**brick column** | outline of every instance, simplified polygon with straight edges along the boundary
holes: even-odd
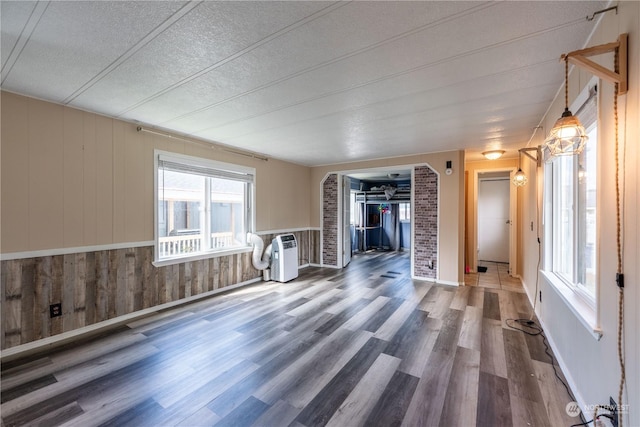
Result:
[[[337,174],[332,174],[327,177],[323,183],[323,194],[322,198],[323,202],[322,245],[322,261],[324,265],[338,266],[338,248],[339,244],[338,239],[338,179]]]
[[[438,229],[438,176],[429,166],[420,166],[415,168],[414,201],[414,215],[413,219],[415,234],[413,238],[414,273],[418,277],[437,279]]]

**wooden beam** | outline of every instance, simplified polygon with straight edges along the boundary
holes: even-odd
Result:
[[[587,70],[593,74],[599,77],[612,83],[621,83],[621,77],[619,74],[612,71],[588,59],[581,56],[569,56],[569,62],[579,66]]]
[[[615,49],[619,47],[619,41],[615,41],[617,42],[613,42],[601,45],[591,47],[579,50],[573,51],[563,55],[563,57],[568,56],[568,57],[575,56],[585,56],[585,57],[598,55],[614,51]]]
[[[528,157],[534,161],[538,167],[541,166],[541,162],[542,158],[541,153],[541,149],[538,145],[538,147],[535,147],[523,148],[519,150],[520,152]],[[529,152],[533,151],[537,152],[535,157]]]
[[[593,74],[601,78],[610,82],[619,84],[619,95],[625,94],[628,90],[627,56],[628,46],[628,34],[624,33],[619,36],[618,41],[588,48],[570,52],[561,56],[561,60],[566,60],[589,71]],[[619,63],[619,72],[617,73],[606,68],[588,59],[586,57],[617,51],[618,51]]]

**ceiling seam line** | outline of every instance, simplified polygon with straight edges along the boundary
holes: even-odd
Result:
[[[397,102],[407,96],[413,96],[421,94],[425,95],[431,91],[458,85],[454,84],[418,92],[389,99],[384,101],[376,102],[333,112],[276,127],[269,128],[232,137],[228,140],[232,140],[250,135],[256,133],[284,128],[306,122],[325,118],[336,115],[340,115],[357,112],[371,107],[380,104],[388,102]],[[498,95],[503,96],[507,94],[525,90],[533,89],[541,86],[539,85],[507,91],[495,95],[476,98],[470,101],[459,104],[454,103],[444,104],[429,108],[411,112],[407,114],[400,114],[392,116],[388,116],[382,119],[375,120],[384,120],[424,113],[429,111],[453,106],[454,105],[464,105],[473,102],[477,102],[489,99]],[[463,82],[464,83],[485,78],[483,77],[478,79],[474,79]],[[551,86],[554,84],[551,83],[543,86]],[[539,104],[542,102],[538,102],[534,104]],[[493,75],[488,76],[492,77]]]
[[[364,123],[378,122],[392,120],[404,117],[409,117],[419,115],[423,115],[430,111],[442,108],[442,106],[437,107],[433,107],[411,112],[407,114],[400,114],[361,122]],[[294,126],[302,122],[314,120],[335,114],[333,114],[318,117],[297,122],[288,125],[273,129],[281,129],[279,128]],[[546,105],[550,100],[543,100],[534,103],[524,104],[521,106],[534,105]],[[491,111],[494,112],[509,111],[512,107],[505,107],[497,109]],[[489,97],[484,97],[473,100],[477,102]],[[242,136],[230,138],[228,141],[232,141],[235,139],[241,138]],[[515,117],[507,120],[503,120],[502,122],[512,120],[516,120]],[[450,104],[443,107],[449,107],[457,104]],[[430,122],[424,120],[423,124],[430,123]],[[526,117],[533,116],[532,114],[527,114]],[[272,129],[267,129],[267,131],[272,130]],[[488,139],[495,139],[493,138],[485,138]]]
[[[274,86],[305,74],[356,56],[392,42],[397,41],[426,30],[431,29],[454,20],[494,6],[497,3],[486,3],[481,6],[473,8],[464,11],[405,32],[373,44],[345,54],[335,58],[307,68],[246,91],[235,95],[198,109],[170,119],[163,122],[161,124],[187,117],[192,114],[195,114],[236,99],[267,88]],[[135,108],[140,105],[136,105]]]
[[[374,106],[378,104],[389,102],[396,102],[408,96],[428,95],[428,94],[437,90],[455,87],[461,85],[479,81],[489,78],[496,77],[514,72],[520,71],[556,62],[553,60],[547,60],[540,62],[520,67],[514,69],[487,74],[486,75],[434,88],[427,89],[409,94],[397,96],[383,101],[366,104],[359,106],[346,109],[315,117],[316,118],[328,117],[335,114],[342,113],[354,112]],[[192,133],[195,135],[210,129],[225,127],[226,125],[222,126],[218,126],[206,128]],[[523,88],[526,89],[532,89],[535,87],[541,86],[539,85]],[[286,108],[294,107],[297,105],[292,105]],[[312,120],[314,119],[306,119],[303,121]],[[249,135],[252,133],[250,133],[241,136]],[[304,121],[296,122],[297,124]],[[501,94],[508,93],[509,92],[504,92]],[[278,129],[276,128],[268,128],[271,129]],[[552,85],[552,83],[547,85]]]
[[[33,33],[34,32],[47,9],[50,3],[49,1],[42,3],[36,3],[30,15],[12,49],[6,62],[0,71],[0,74],[4,74],[4,76],[0,82],[0,85],[3,84],[10,74],[18,59],[29,42]],[[18,52],[13,56],[15,50],[23,39],[24,41]],[[25,39],[23,35],[30,25],[33,25],[28,34]],[[36,20],[36,22],[32,24],[36,11],[38,11],[39,15]],[[10,64],[11,64],[5,74],[4,69]],[[44,7],[39,5],[44,4]]]
[[[324,98],[358,89],[411,73],[441,65],[475,54],[479,53],[483,50],[470,51],[463,54],[457,55],[439,60],[410,69],[384,76],[346,88],[334,90],[330,92],[326,92],[320,95],[295,102],[287,105],[249,116],[234,120],[218,125],[199,130],[192,134],[196,134],[214,128],[221,127],[251,119],[282,110],[318,100]],[[552,61],[548,60],[541,63]],[[169,123],[166,121],[161,124]],[[500,47],[494,46],[490,48]]]
[[[532,113],[527,115],[523,118],[514,118],[509,121],[522,120],[530,120],[528,119],[534,120],[538,116],[534,113]],[[389,129],[388,133],[396,135],[395,134],[396,129],[407,128],[403,125],[398,125]],[[286,159],[288,157],[278,154],[272,157],[282,159]],[[290,137],[281,141],[288,142],[295,139],[295,137]],[[482,140],[489,140],[492,138],[482,138]],[[390,136],[386,139],[393,138],[395,137]],[[540,104],[544,104],[541,101]],[[527,137],[525,136],[523,139]],[[381,145],[385,145],[385,143]]]
[[[190,1],[177,11],[154,28],[141,39],[103,69],[79,88],[62,101],[63,104],[69,104],[74,100],[92,87],[125,62],[132,56],[167,30],[168,29],[202,3],[202,0],[197,2]]]
[[[198,78],[240,57],[277,38],[332,12],[337,9],[345,6],[349,3],[335,2],[332,5],[318,11],[273,33],[235,53],[193,74],[150,96],[115,114],[115,117],[120,117],[128,112],[141,106],[148,102],[161,96]]]
[[[535,37],[583,22],[581,19],[543,30],[496,43],[446,58],[425,64],[375,79],[354,86],[329,93],[309,100],[321,99],[323,97],[338,93],[345,92],[367,86],[367,85],[381,82],[386,80],[432,67],[473,55],[504,46],[513,43]],[[219,102],[162,122],[159,124],[163,125],[172,121],[181,119],[207,110],[247,95],[254,92],[250,91],[235,96],[230,99]],[[263,114],[251,116],[248,118],[253,118]],[[277,109],[266,112],[279,111]],[[247,119],[243,118],[240,121]]]

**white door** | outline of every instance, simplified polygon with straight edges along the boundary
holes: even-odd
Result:
[[[351,217],[350,212],[351,198],[350,200],[351,192],[351,185],[350,178],[346,176],[343,177],[342,200],[343,213],[342,220],[343,229],[342,238],[343,242],[342,249],[342,260],[343,258],[342,266],[346,267],[349,263],[351,259],[351,234],[350,229]]]
[[[508,178],[502,179],[491,178],[489,179],[480,179],[478,185],[478,222],[477,226],[478,234],[478,260],[509,263],[509,240],[511,224],[510,217],[510,182]]]

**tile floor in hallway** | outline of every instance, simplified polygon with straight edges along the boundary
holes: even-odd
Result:
[[[476,286],[494,289],[503,289],[518,292],[524,292],[520,279],[509,275],[509,267],[507,263],[502,263],[487,261],[480,261],[479,265],[487,268],[486,272],[471,273],[465,274],[465,284],[468,286]]]

